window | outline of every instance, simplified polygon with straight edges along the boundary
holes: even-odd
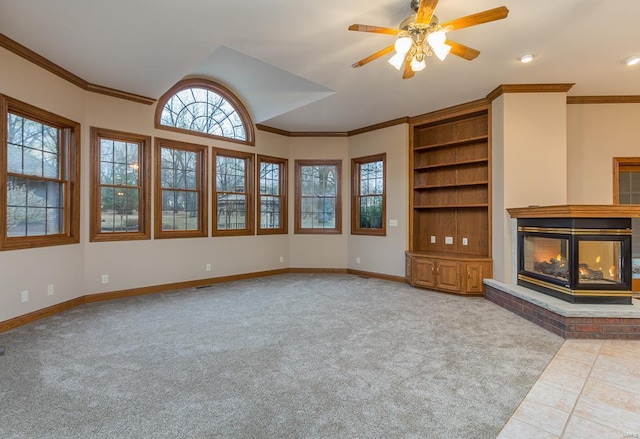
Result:
[[[156,166],[155,175],[155,216],[154,221],[156,238],[200,237],[208,235],[207,222],[207,146],[156,138],[154,156]]]
[[[640,204],[640,157],[615,157],[613,160],[613,204]],[[636,292],[640,290],[640,218],[632,218],[632,291]]]
[[[288,233],[287,210],[287,167],[288,161],[284,159],[258,155],[259,191],[258,198],[258,234],[284,234]]]
[[[150,149],[150,137],[91,127],[91,140],[91,241],[107,241],[150,238],[150,187],[149,183]]]
[[[254,136],[252,123],[247,110],[238,98],[230,91],[221,85],[209,80],[198,78],[191,78],[180,81],[159,99],[156,109],[155,121],[157,128],[165,129],[216,138],[239,143],[254,145]]]
[[[0,111],[1,115],[0,130],[2,145],[0,151],[0,186],[7,189],[0,191],[0,248],[4,250],[67,244],[79,242],[79,188],[80,170],[79,149],[80,124],[0,94]]]
[[[301,234],[328,233],[341,234],[341,160],[296,160],[295,165],[296,192],[295,203],[295,233]]]
[[[385,222],[386,214],[386,197],[385,193],[386,181],[385,175],[386,153],[371,156],[352,159],[352,172],[351,233],[356,234],[385,236],[386,232]]]
[[[254,235],[254,203],[253,199],[254,183],[253,177],[254,169],[253,154],[236,151],[214,148],[214,169],[215,183],[213,201],[213,211],[216,215],[213,230],[214,236]]]

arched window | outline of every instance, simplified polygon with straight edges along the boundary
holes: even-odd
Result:
[[[248,112],[239,99],[229,90],[213,81],[202,78],[188,78],[179,82],[160,98],[156,109],[155,120],[156,128],[185,132],[192,134],[222,139],[238,143],[254,145],[254,135],[253,126]]]

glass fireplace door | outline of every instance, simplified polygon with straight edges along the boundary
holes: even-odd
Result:
[[[590,285],[622,285],[624,282],[622,266],[623,255],[622,242],[615,240],[590,240],[580,239],[578,242],[578,283],[583,286]]]

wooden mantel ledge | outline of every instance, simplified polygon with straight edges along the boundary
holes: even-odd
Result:
[[[574,205],[533,206],[515,208],[508,208],[507,210],[512,218],[623,218],[640,217],[640,205],[597,205],[578,204]]]

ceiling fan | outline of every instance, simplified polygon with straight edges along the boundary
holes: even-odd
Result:
[[[395,49],[396,53],[389,59],[389,63],[399,70],[404,62],[403,79],[408,79],[414,76],[415,72],[423,70],[426,66],[425,57],[435,54],[440,60],[444,60],[449,53],[471,61],[481,53],[477,50],[448,39],[445,33],[481,24],[506,18],[510,11],[504,6],[499,7],[456,19],[440,24],[434,12],[439,0],[411,0],[411,7],[416,13],[402,21],[398,29],[360,24],[352,24],[347,30],[385,34],[399,36],[395,43],[353,64],[354,68],[362,66],[391,52]]]

